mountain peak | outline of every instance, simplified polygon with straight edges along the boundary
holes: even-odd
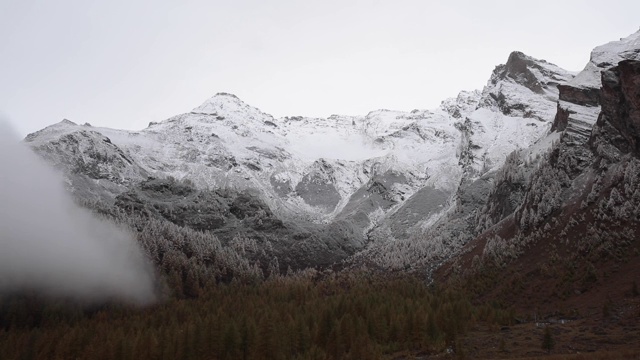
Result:
[[[70,125],[78,125],[72,121],[69,120],[65,118],[64,120],[63,118],[63,120],[59,122],[59,124]]]
[[[58,136],[75,131],[79,125],[65,118],[63,120],[48,126],[42,129],[35,132],[29,134],[25,137],[25,141],[30,142],[40,139]]]
[[[239,122],[245,122],[250,120],[269,121],[273,120],[272,116],[263,112],[259,109],[249,105],[233,94],[223,92],[219,92],[204,102],[199,106],[193,109],[192,113],[216,116],[217,120],[230,119]]]
[[[521,116],[527,118],[534,118],[546,122],[555,115],[558,96],[558,85],[565,84],[574,77],[572,73],[544,60],[540,60],[527,55],[519,51],[515,51],[510,54],[506,64],[496,66],[487,85],[482,92],[481,106],[497,107],[504,115],[513,116]]]
[[[522,52],[518,51],[511,52],[505,65],[505,74],[514,78],[517,78],[518,75],[530,73],[529,67],[539,67],[538,63],[547,63],[543,60],[539,60],[527,55]]]
[[[212,99],[215,98],[229,98],[234,99],[238,101],[243,102],[240,98],[235,95],[231,93],[222,92],[218,92],[220,93],[217,93],[211,97]]]
[[[199,106],[192,110],[192,112],[208,114],[219,114],[224,113],[230,111],[237,111],[243,108],[250,107],[235,95],[228,93],[223,92],[219,92],[204,102]]]
[[[497,66],[494,70],[491,83],[495,84],[499,81],[511,81],[523,86],[538,94],[544,93],[546,85],[556,85],[561,82],[568,81],[571,77],[565,70],[544,60],[534,58],[519,51],[512,51],[509,56],[506,64]]]

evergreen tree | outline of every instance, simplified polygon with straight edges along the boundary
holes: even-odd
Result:
[[[555,345],[555,341],[552,334],[550,326],[545,327],[542,343],[542,349],[547,351],[549,354]]]

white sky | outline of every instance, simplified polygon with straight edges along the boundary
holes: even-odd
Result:
[[[634,33],[640,25],[640,0],[581,1],[566,0],[540,1],[457,1],[399,0],[389,1],[313,0],[282,1],[216,0],[200,1],[182,0],[144,1],[122,0],[60,0],[54,1],[0,0],[0,111],[22,136],[66,118],[78,123],[139,130],[149,124],[192,109],[217,92],[228,92],[274,116],[300,115],[326,117],[332,114],[359,115],[380,108],[407,110],[436,107],[443,99],[457,95],[460,90],[482,89],[495,65],[504,63],[513,49],[572,70],[582,70],[593,47]]]

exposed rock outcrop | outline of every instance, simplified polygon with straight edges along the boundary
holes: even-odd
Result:
[[[581,88],[572,86],[567,84],[558,84],[559,94],[559,100],[566,101],[580,105],[585,106],[598,106],[600,103],[599,99],[600,97],[600,93],[599,89],[585,87]]]
[[[585,144],[589,138],[593,127],[600,113],[600,104],[601,72],[609,69],[624,60],[640,60],[640,31],[627,37],[596,47],[591,53],[590,60],[582,71],[575,76],[568,84],[559,86],[559,99],[557,107],[557,112],[551,131],[565,131],[574,144]]]
[[[579,143],[585,140],[589,137],[593,123],[599,111],[599,107],[600,89],[565,84],[558,86],[559,92],[559,98],[556,115],[550,131],[565,131],[577,138]]]
[[[610,143],[623,153],[631,153],[640,157],[640,61],[632,60],[624,60],[614,67],[602,73],[602,111],[596,123],[590,143],[595,150],[606,141]]]
[[[498,75],[498,79],[511,79],[517,83],[526,87],[535,93],[542,94],[548,88],[559,84],[566,81],[566,77],[558,72],[551,69],[548,65],[553,65],[543,60],[537,60],[518,51],[514,51],[510,55],[506,64],[500,65],[494,70]]]
[[[312,206],[324,208],[328,212],[332,212],[341,200],[340,195],[334,184],[335,184],[334,169],[328,162],[323,159],[319,159],[312,165],[312,169],[305,175],[295,188],[297,195],[301,197],[306,203]]]

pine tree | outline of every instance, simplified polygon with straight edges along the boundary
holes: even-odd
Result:
[[[248,359],[251,354],[254,350],[257,337],[257,327],[252,317],[248,317],[243,320],[240,332],[240,346],[241,356],[243,360]]]
[[[547,351],[549,354],[555,345],[555,341],[553,338],[550,326],[546,326],[545,329],[543,337],[542,345],[542,349]]]
[[[238,357],[237,354],[238,350],[240,347],[240,340],[241,342],[240,334],[236,325],[234,321],[231,321],[227,326],[223,338],[223,347],[222,351],[224,359],[234,359]]]

